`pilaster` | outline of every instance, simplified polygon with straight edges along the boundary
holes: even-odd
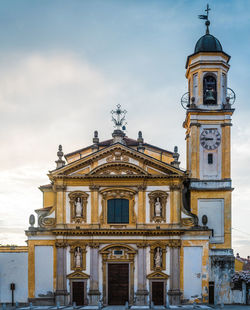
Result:
[[[56,197],[56,223],[58,227],[63,228],[64,226],[64,192],[66,188],[67,187],[62,184],[64,183],[60,183],[55,185]]]
[[[140,186],[138,186],[138,224],[144,224],[146,222],[146,218],[145,201],[145,193],[146,187],[142,185]]]
[[[147,297],[149,293],[146,286],[146,272],[147,274],[146,267],[146,252],[147,244],[137,244],[138,250],[137,266],[138,274],[138,286],[136,294],[136,305],[144,306],[147,305]]]
[[[99,189],[99,186],[90,186],[91,194],[91,224],[97,224],[99,223],[98,208]]]
[[[170,186],[170,191],[171,209],[171,213],[170,218],[171,216],[171,224],[180,224],[181,216],[181,186],[179,185],[174,185]]]
[[[100,301],[100,296],[101,294],[99,290],[99,258],[98,260],[99,252],[98,254],[99,244],[97,243],[91,243],[89,244],[90,248],[90,286],[88,294],[89,296],[89,305],[94,306],[98,305],[99,299]]]
[[[170,289],[168,290],[169,300],[171,305],[176,305],[180,304],[181,291],[180,290],[180,247],[170,247]]]
[[[67,303],[67,298],[68,294],[67,290],[66,273],[66,255],[67,245],[66,243],[62,241],[58,241],[57,243],[56,241],[57,257],[57,263],[56,284],[56,290],[55,294],[56,298],[56,302],[58,302],[62,305],[66,305]]]

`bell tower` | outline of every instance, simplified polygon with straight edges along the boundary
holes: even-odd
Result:
[[[190,202],[191,212],[196,213],[199,219],[199,224],[202,225],[202,216],[206,215],[208,221],[207,226],[214,231],[211,238],[211,248],[231,248],[231,145],[231,118],[234,111],[232,105],[235,100],[235,95],[233,91],[227,87],[227,77],[230,66],[229,64],[230,56],[222,50],[222,46],[218,39],[211,35],[209,29],[210,23],[208,19],[209,8],[207,5],[206,15],[199,15],[199,18],[205,20],[206,32],[196,43],[194,53],[187,57],[186,68],[186,77],[188,81],[188,92],[182,96],[181,102],[186,111],[186,118],[184,124],[186,131],[187,161],[187,170],[190,180]]]

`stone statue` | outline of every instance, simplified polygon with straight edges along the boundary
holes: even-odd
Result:
[[[155,267],[158,268],[160,268],[162,265],[162,253],[160,247],[157,247],[156,250],[154,259],[155,263]]]
[[[81,217],[82,215],[82,206],[81,199],[82,198],[78,197],[75,202],[75,216],[77,217]]]
[[[155,211],[155,215],[156,217],[160,217],[162,214],[162,208],[160,200],[159,196],[158,198],[157,196],[156,201],[154,207]]]
[[[77,247],[75,251],[75,267],[77,268],[81,268],[81,257],[82,259],[81,251],[80,247]]]

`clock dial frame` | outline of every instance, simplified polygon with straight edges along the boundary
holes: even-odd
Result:
[[[208,150],[213,150],[217,149],[220,145],[221,141],[221,135],[218,130],[219,129],[214,129],[210,128],[208,129],[204,129],[201,134],[200,137],[200,143],[202,147]]]

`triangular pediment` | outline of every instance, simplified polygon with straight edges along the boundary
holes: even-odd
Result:
[[[147,276],[148,279],[168,279],[169,277],[170,276],[166,274],[161,271],[156,271],[148,275]]]
[[[167,176],[184,176],[184,171],[156,159],[136,150],[123,145],[119,143],[116,143],[101,150],[93,153],[85,157],[75,161],[65,166],[51,172],[52,177],[53,176],[86,177],[109,177],[116,176],[123,177],[127,176],[129,177],[158,176],[162,177]]]
[[[68,279],[88,279],[90,276],[86,274],[79,270],[77,270],[72,273],[68,275],[67,276]]]

